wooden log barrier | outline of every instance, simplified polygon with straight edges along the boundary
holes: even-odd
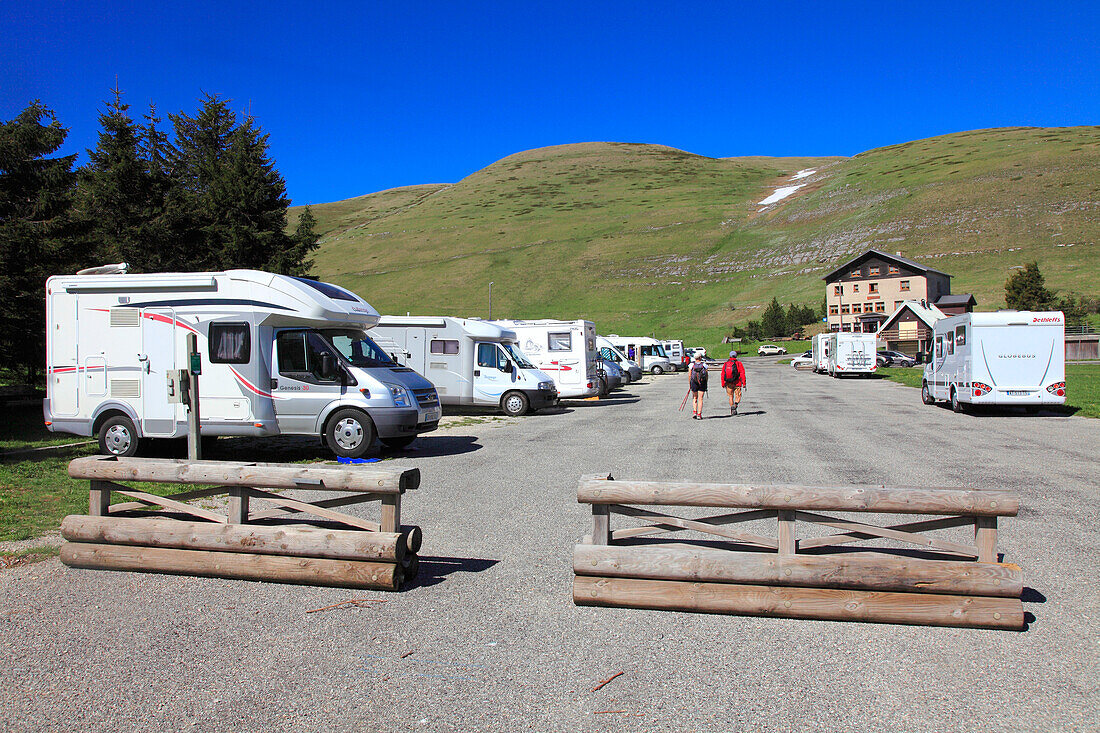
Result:
[[[80,568],[148,572],[259,581],[383,590],[398,590],[403,580],[402,565],[393,563],[336,559],[295,557],[246,553],[172,549],[153,547],[67,542],[61,548],[61,561],[69,567]]]
[[[157,518],[101,517],[70,515],[63,520],[61,531],[64,539],[75,542],[262,554],[401,563],[407,556],[412,527],[400,533],[371,532],[350,530],[324,529],[307,525],[260,525],[195,522]]]
[[[811,486],[625,481],[586,475],[579,482],[578,502],[591,505],[593,531],[574,550],[574,598],[575,604],[767,616],[1008,629],[1023,629],[1023,572],[1015,565],[997,562],[998,518],[1017,515],[1020,497],[1010,491],[953,488],[862,486]],[[881,546],[837,553],[830,548],[867,541],[902,543],[918,547],[922,557]],[[826,511],[860,515],[880,513],[933,515],[884,526],[864,517],[822,515]],[[709,542],[639,542],[639,538],[681,532],[707,535]],[[926,533],[970,528],[973,532],[973,543]],[[712,507],[721,510],[710,516],[686,516],[671,507]],[[774,522],[771,536],[745,524]],[[798,527],[812,525],[816,535],[799,540]],[[634,526],[615,527],[624,518]]]
[[[721,583],[696,583],[679,581],[575,576],[573,590],[574,603],[584,606],[607,606],[640,609],[693,611],[697,612],[809,619],[873,622],[1019,630],[1024,627],[1024,614],[1020,599],[993,597],[788,587]]]
[[[574,570],[576,575],[750,584],[1009,597],[1020,598],[1023,586],[1022,570],[1011,564],[919,559],[879,554],[818,555],[739,552],[688,546],[655,545],[651,546],[582,545],[574,547]]]

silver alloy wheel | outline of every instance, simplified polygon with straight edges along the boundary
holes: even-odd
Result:
[[[364,438],[364,431],[360,422],[353,418],[348,417],[339,421],[336,425],[334,431],[334,437],[335,441],[342,450],[348,451],[352,451],[359,447],[362,443]]]
[[[519,395],[515,394],[510,394],[505,400],[504,408],[507,413],[514,415],[521,414],[525,407],[523,398]]]
[[[132,436],[127,428],[124,425],[114,424],[106,431],[104,441],[109,451],[114,454],[120,455],[128,451],[132,442]]]

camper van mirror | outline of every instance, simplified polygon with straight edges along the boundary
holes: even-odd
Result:
[[[331,353],[322,353],[320,357],[320,375],[323,380],[335,380],[336,372],[335,362]]]
[[[501,370],[505,373],[511,373],[513,370],[513,366],[512,362],[508,360],[504,360],[501,366]]]

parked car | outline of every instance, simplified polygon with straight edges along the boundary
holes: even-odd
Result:
[[[787,352],[785,348],[771,344],[763,344],[758,349],[758,355],[762,356],[781,355],[785,355]]]
[[[807,351],[795,357],[791,360],[791,366],[795,368],[813,368],[814,362],[812,351]]]
[[[911,367],[916,365],[916,360],[910,356],[896,351],[886,350],[881,350],[877,352],[879,357],[885,357],[886,361],[886,366],[905,367]]]

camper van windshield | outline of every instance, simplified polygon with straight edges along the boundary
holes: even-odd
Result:
[[[326,296],[334,300],[340,300],[358,302],[358,298],[349,292],[331,284],[299,277],[292,278],[297,280],[320,292]]]
[[[396,366],[395,362],[362,331],[348,330],[324,330],[323,334],[333,345],[353,366],[363,368]]]
[[[516,363],[519,368],[526,369],[534,369],[535,367],[526,357],[514,343],[501,343],[503,347]]]

